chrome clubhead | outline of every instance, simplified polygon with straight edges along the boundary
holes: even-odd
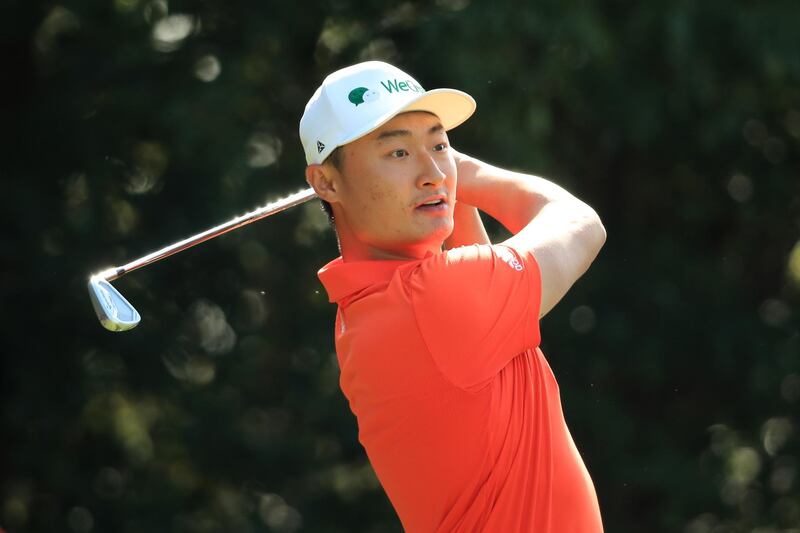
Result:
[[[131,304],[105,279],[98,275],[90,277],[88,286],[91,302],[101,324],[109,331],[124,331],[134,328],[141,321],[141,316]]]

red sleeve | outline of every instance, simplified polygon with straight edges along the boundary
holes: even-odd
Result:
[[[503,245],[474,245],[454,249],[424,260],[409,278],[410,296],[421,334],[434,360],[444,375],[457,386],[467,389],[479,389],[499,372],[507,363],[526,349],[539,346],[539,317],[541,286],[539,268],[532,254],[523,254]]]

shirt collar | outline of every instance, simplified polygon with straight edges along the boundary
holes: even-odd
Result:
[[[339,303],[344,299],[378,283],[388,283],[396,271],[400,266],[419,261],[419,259],[393,260],[373,260],[345,262],[339,257],[318,270],[318,276],[326,290],[330,303]],[[425,258],[433,255],[430,251]]]

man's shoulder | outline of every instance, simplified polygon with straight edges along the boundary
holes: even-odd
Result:
[[[477,244],[448,249],[440,254],[431,255],[417,264],[408,266],[407,272],[411,275],[415,275],[424,279],[433,278],[441,278],[441,282],[475,280],[474,277],[483,275],[490,276],[495,275],[499,266],[509,269],[513,273],[520,273],[524,271],[528,262],[515,250],[505,245],[481,244]]]

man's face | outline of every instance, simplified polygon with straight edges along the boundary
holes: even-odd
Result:
[[[429,252],[439,253],[444,240],[453,232],[453,214],[457,179],[456,164],[445,132],[436,116],[425,112],[410,112],[398,115],[377,130],[343,147],[338,183],[337,202],[332,204],[337,227],[343,247],[347,245],[347,238],[352,238],[374,258],[402,257],[407,258],[422,258]]]

